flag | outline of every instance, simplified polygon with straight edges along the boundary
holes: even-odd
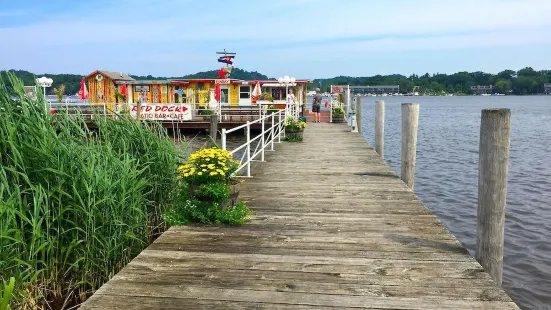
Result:
[[[127,89],[126,84],[123,84],[121,88],[121,92],[120,90],[121,95],[126,96],[127,94]]]
[[[231,56],[225,56],[219,57],[218,62],[220,62],[225,63],[230,65],[233,64],[233,59],[235,56],[233,55]]]
[[[221,96],[221,88],[220,84],[216,84],[215,91],[215,100],[218,102],[220,102]]]
[[[79,89],[78,95],[79,99],[83,100],[87,99],[89,95],[86,86],[86,82],[83,80],[81,80],[80,85],[81,83],[80,91]]]

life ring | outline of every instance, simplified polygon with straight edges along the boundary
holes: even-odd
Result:
[[[98,82],[101,82],[103,80],[103,76],[101,74],[97,74],[96,77],[95,77]]]

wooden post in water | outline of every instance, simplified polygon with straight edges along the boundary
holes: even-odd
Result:
[[[419,107],[419,103],[403,103],[401,109],[402,119],[401,142],[401,178],[407,186],[413,190],[414,186],[414,178],[416,154],[416,148],[418,127]]]
[[[356,120],[358,132],[362,135],[363,135],[362,128],[362,96],[356,96]]]
[[[384,159],[384,131],[385,109],[385,105],[384,101],[376,101],[376,106],[375,111],[376,109],[375,130],[375,149],[378,154]]]
[[[502,282],[504,236],[504,225],[506,201],[508,167],[510,144],[510,119],[511,113],[509,109],[484,109],[481,113],[481,120],[479,150],[478,208],[477,215],[476,259],[490,275],[497,285],[501,286]]]
[[[211,115],[210,116],[210,136],[213,142],[215,142],[217,138],[218,117],[218,115],[217,114],[213,114]]]

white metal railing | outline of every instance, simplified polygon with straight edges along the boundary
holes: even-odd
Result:
[[[234,149],[230,150],[235,159],[236,152],[243,151],[240,160],[241,164],[234,174],[237,175],[245,166],[247,170],[246,177],[251,177],[251,164],[260,154],[260,161],[264,161],[265,149],[270,145],[270,151],[274,151],[274,143],[281,143],[281,136],[285,137],[284,128],[284,124],[286,117],[285,110],[280,110],[279,112],[265,115],[254,121],[249,121],[245,124],[228,130],[224,128],[222,130],[221,139],[222,149],[227,150],[227,135],[241,129],[245,129],[246,133],[246,142],[238,146]],[[251,126],[254,124],[261,124],[261,132],[253,138],[251,138]],[[253,151],[251,145],[255,142],[257,142],[254,150]],[[266,129],[266,125],[270,119],[270,127]]]

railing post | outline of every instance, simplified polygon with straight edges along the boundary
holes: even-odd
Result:
[[[363,123],[362,116],[362,109],[363,111],[362,102],[362,97],[360,96],[356,96],[356,119],[357,129],[361,136],[362,134],[363,136],[362,128],[362,124]]]
[[[408,187],[413,190],[414,186],[414,178],[416,155],[416,149],[418,125],[419,109],[419,103],[403,103],[401,108],[402,116],[401,145],[401,178]]]
[[[266,145],[265,144],[265,117],[262,117],[261,115],[261,148],[262,146],[261,153],[261,161],[265,161],[265,157],[264,150]]]
[[[222,149],[225,150],[227,149],[226,144],[226,129],[224,128],[223,127],[221,135],[221,139]]]
[[[271,151],[274,151],[274,142],[275,138],[274,134],[275,134],[274,130],[275,124],[275,120],[274,113],[272,113],[271,116]]]
[[[252,159],[251,160],[251,155],[250,136],[250,121],[247,121],[246,131],[247,143],[247,160],[248,164],[247,165],[247,177],[250,177],[251,175],[251,167],[250,167]]]
[[[375,148],[377,153],[384,159],[384,129],[385,109],[385,105],[384,101],[376,101],[376,105],[375,134]]]
[[[481,120],[479,150],[478,206],[477,219],[476,259],[489,274],[499,287],[502,283],[504,235],[504,225],[506,202],[508,167],[510,144],[510,119],[511,113],[509,109],[484,109],[481,113]]]
[[[278,114],[278,120],[279,118],[278,125],[278,143],[281,143],[282,127],[281,118],[282,114],[281,110]]]
[[[331,95],[330,97],[330,112],[329,110],[330,123],[332,123],[332,117],[333,99]]]

